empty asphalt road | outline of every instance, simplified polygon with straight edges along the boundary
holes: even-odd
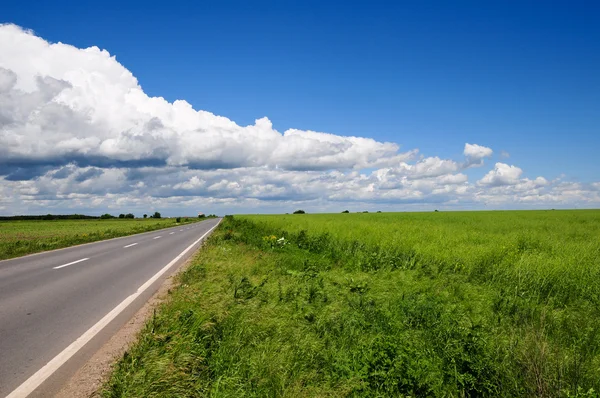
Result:
[[[192,254],[203,236],[208,235],[220,220],[211,219],[202,222],[68,248],[0,262],[0,396],[25,396],[33,389],[33,396],[46,395],[61,382],[57,377],[66,378],[75,370],[73,362],[84,361],[116,330],[152,296],[164,279]]]

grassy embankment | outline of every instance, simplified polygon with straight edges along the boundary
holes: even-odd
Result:
[[[596,396],[600,388],[600,211],[544,211],[535,212],[502,212],[306,215],[234,217],[226,219],[180,279],[181,284],[142,332],[138,343],[121,359],[103,392],[106,397],[191,396],[487,396]]]
[[[124,219],[60,220],[10,221],[0,221],[0,260],[16,257],[24,255],[86,243],[161,229],[177,225],[175,219],[161,218],[163,219]],[[180,224],[202,221],[200,219],[192,218],[187,219],[182,218]]]

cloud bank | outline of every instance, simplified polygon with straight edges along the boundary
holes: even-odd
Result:
[[[0,25],[0,213],[38,212],[42,209],[83,209],[97,213],[108,209],[197,208],[276,210],[297,204],[317,210],[333,210],[341,206],[375,205],[402,210],[409,205],[478,208],[485,204],[520,203],[538,205],[554,204],[591,206],[599,204],[599,184],[583,184],[524,178],[522,169],[499,162],[480,181],[470,182],[466,172],[473,167],[482,167],[494,153],[492,148],[466,142],[463,152],[464,158],[456,160],[420,156],[417,149],[402,151],[397,143],[292,129],[279,133],[267,117],[257,119],[253,125],[241,126],[227,118],[194,108],[183,99],[170,103],[162,98],[146,95],[135,77],[109,53],[96,47],[81,49],[63,43],[51,43],[15,25]]]

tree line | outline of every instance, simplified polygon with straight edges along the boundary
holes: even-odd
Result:
[[[132,213],[122,213],[117,216],[107,213],[100,216],[94,216],[78,214],[69,214],[65,215],[57,214],[33,215],[0,216],[0,221],[13,221],[50,220],[64,220],[87,219],[133,219],[137,217]],[[148,214],[143,214],[144,219],[148,218],[161,219],[162,217],[160,212],[156,211],[148,217]],[[213,218],[218,216],[213,214],[207,215],[202,214],[197,217],[200,218]]]

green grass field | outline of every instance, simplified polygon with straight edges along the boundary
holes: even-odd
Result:
[[[11,258],[43,251],[57,249],[79,244],[155,230],[175,225],[176,219],[166,219],[116,219],[58,220],[10,221],[0,221],[0,260]],[[196,222],[200,220],[191,218],[186,221],[182,218],[182,223]]]
[[[102,394],[107,397],[177,396],[260,397],[492,396],[597,397],[600,390],[600,211],[566,211],[341,214],[227,217],[179,280],[180,284],[141,333],[138,343],[118,363]]]

